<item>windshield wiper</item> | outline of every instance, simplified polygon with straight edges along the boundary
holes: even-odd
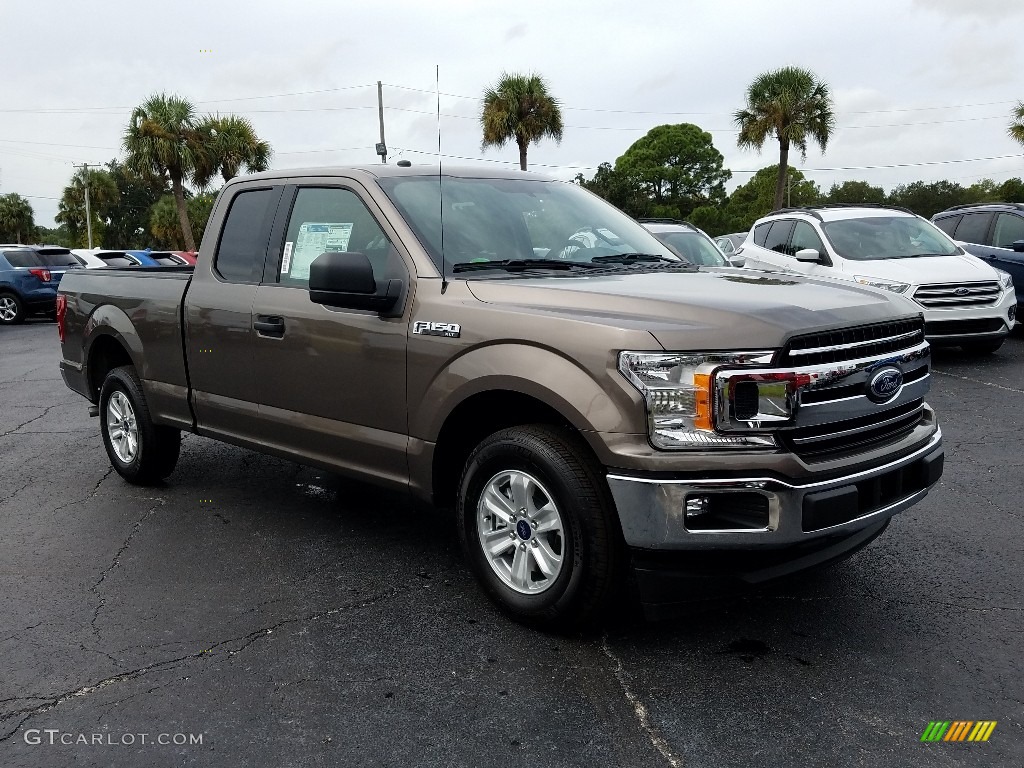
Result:
[[[590,263],[622,263],[651,262],[684,263],[682,260],[670,258],[659,254],[635,253],[624,253],[622,254],[611,254],[593,257]]]
[[[492,261],[466,262],[453,264],[452,273],[499,269],[509,271],[521,271],[535,269],[541,269],[571,271],[577,269],[584,269],[593,268],[597,266],[589,263],[575,262],[565,260],[543,259],[508,259]]]

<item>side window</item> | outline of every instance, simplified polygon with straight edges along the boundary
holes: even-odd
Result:
[[[764,247],[768,232],[773,222],[767,222],[754,227],[754,242],[756,246]]]
[[[372,266],[376,280],[395,276],[401,261],[392,244],[366,206],[354,192],[341,188],[321,188],[307,187],[298,190],[289,221],[279,273],[279,284],[297,287],[308,287],[310,264],[324,252],[358,252],[366,254]]]
[[[1024,217],[1014,214],[1002,213],[997,215],[992,244],[996,247],[1011,249],[1014,242],[1020,240],[1024,240]]]
[[[273,189],[260,189],[238,193],[232,201],[223,229],[214,262],[215,271],[226,280],[240,283],[257,282],[265,259],[268,216],[273,212],[267,212],[273,197]]]
[[[986,244],[986,237],[992,214],[988,213],[969,213],[964,215],[955,231],[955,239],[964,242],[978,244]]]
[[[820,255],[825,253],[825,249],[821,240],[812,225],[804,221],[797,221],[794,228],[791,245],[788,251],[790,255],[795,255],[798,250],[811,249],[818,251]]]
[[[787,244],[794,222],[791,220],[777,220],[772,223],[771,228],[767,236],[763,248],[781,253],[788,253],[787,248]]]
[[[952,238],[956,229],[957,224],[961,221],[962,216],[958,215],[950,216],[936,220],[932,223]]]

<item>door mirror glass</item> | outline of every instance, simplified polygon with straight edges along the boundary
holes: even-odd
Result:
[[[796,251],[795,256],[796,260],[804,262],[819,262],[821,258],[819,250],[807,248]]]

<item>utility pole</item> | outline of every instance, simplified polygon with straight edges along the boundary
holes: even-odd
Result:
[[[380,156],[382,165],[387,163],[387,151],[385,139],[384,116],[382,94],[382,84],[380,80],[377,83],[378,107],[380,140],[376,147],[376,154]]]

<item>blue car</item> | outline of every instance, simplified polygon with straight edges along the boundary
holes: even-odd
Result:
[[[125,252],[139,261],[140,266],[146,267],[161,266],[161,263],[151,256],[152,251],[148,250],[127,250]]]
[[[54,314],[58,283],[66,270],[83,268],[67,248],[42,246],[4,245],[0,247],[0,324],[13,324],[22,322],[28,314]]]

